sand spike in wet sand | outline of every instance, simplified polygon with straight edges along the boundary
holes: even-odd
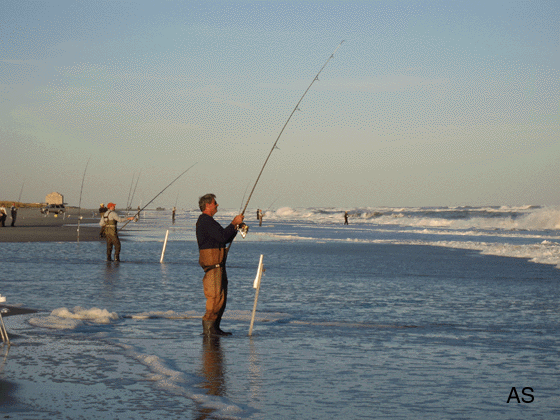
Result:
[[[0,308],[0,334],[3,342],[9,345],[10,345],[10,343],[7,331],[2,317],[2,313],[5,311],[7,312],[6,308],[2,308],[1,310]],[[4,302],[6,301],[6,297],[1,296],[0,294],[0,302]]]

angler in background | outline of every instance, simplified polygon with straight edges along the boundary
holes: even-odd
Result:
[[[4,206],[0,206],[0,222],[2,227],[5,227],[5,221],[7,217],[7,215],[6,210]]]
[[[348,218],[349,216],[347,211],[345,211],[344,216],[344,225],[348,225],[349,224],[348,222]]]
[[[263,211],[260,209],[258,209],[257,212],[257,218],[259,222],[259,226],[262,226],[263,216]]]
[[[175,224],[176,211],[176,207],[174,206],[172,210],[172,224]]]
[[[238,225],[242,224],[244,218],[242,214],[237,215],[227,227],[223,228],[213,217],[218,212],[218,205],[215,194],[207,194],[199,198],[199,207],[202,212],[196,223],[196,234],[199,251],[199,262],[205,273],[203,281],[204,294],[206,298],[206,312],[202,319],[203,334],[207,336],[230,335],[232,333],[225,332],[220,329],[220,322],[227,303],[227,294],[228,282],[226,270],[226,263],[227,255],[226,244],[231,242],[236,235]]]
[[[117,222],[124,222],[127,220],[133,221],[134,217],[120,218],[115,210],[116,205],[113,203],[107,203],[108,211],[104,213],[100,221],[100,225],[104,233],[107,243],[107,261],[112,261],[112,250],[114,245],[115,251],[115,261],[120,261],[120,256],[121,244],[117,232]]]
[[[98,210],[100,216],[103,216],[105,212],[109,211],[108,210],[108,208],[103,204],[105,203],[101,203],[99,208],[99,212]]]
[[[15,224],[17,217],[17,208],[15,204],[16,203],[13,203],[11,209],[11,216],[12,220],[11,225],[13,228],[15,225]]]

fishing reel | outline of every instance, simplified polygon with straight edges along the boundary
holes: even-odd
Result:
[[[242,238],[245,238],[248,232],[249,228],[250,227],[243,222],[237,226],[237,229],[240,234],[241,234]]]

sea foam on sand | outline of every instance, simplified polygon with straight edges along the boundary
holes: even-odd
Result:
[[[64,307],[54,309],[49,316],[43,317],[36,317],[29,319],[29,323],[38,327],[56,329],[74,329],[83,324],[83,321],[88,321],[100,324],[108,324],[113,320],[120,318],[115,312],[109,312],[108,310],[96,308],[87,309],[77,306],[70,310]]]

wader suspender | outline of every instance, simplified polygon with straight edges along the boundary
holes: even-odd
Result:
[[[107,211],[103,217],[105,222],[104,227],[114,226],[116,229],[116,223],[112,224],[109,223],[109,214],[114,211],[110,210],[108,212]]]

